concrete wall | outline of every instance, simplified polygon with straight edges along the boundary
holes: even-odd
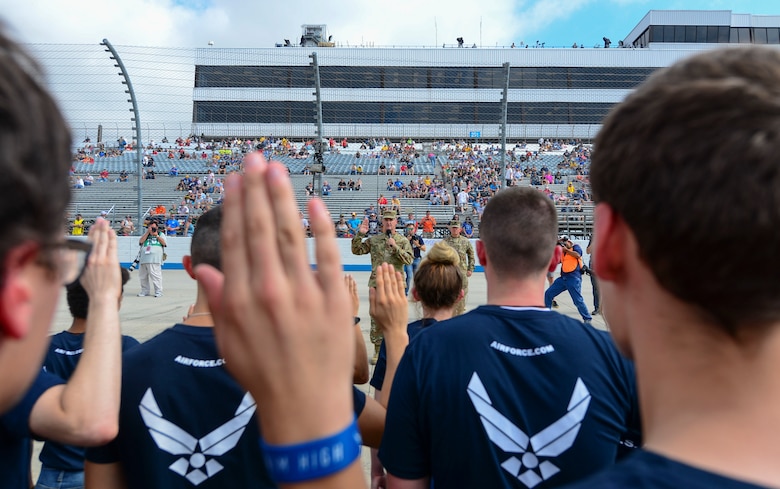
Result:
[[[182,256],[189,254],[191,237],[168,237],[167,241],[168,245],[166,251],[168,259],[164,265],[163,269],[182,269]],[[371,271],[371,266],[369,255],[354,256],[351,252],[351,239],[337,239],[345,271]],[[138,244],[138,237],[118,237],[118,245],[119,259],[123,266],[128,267],[137,256],[140,248]],[[310,264],[315,264],[314,245],[314,238],[307,238],[306,243],[309,255]],[[580,245],[584,252],[588,241],[579,240],[574,242]],[[430,239],[425,241],[428,247],[432,246],[438,240]],[[476,239],[470,241],[476,250]],[[584,258],[586,265],[590,258],[587,254]],[[482,272],[482,267],[478,265],[475,271]]]

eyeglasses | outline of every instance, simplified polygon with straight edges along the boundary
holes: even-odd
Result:
[[[92,243],[88,241],[73,239],[68,239],[63,242],[53,245],[55,252],[53,259],[53,264],[55,265],[59,280],[64,286],[74,282],[79,279],[86,265],[88,257],[92,248]]]

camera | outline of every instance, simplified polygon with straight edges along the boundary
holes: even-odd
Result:
[[[131,272],[139,268],[139,258],[136,258],[130,265],[127,270]]]

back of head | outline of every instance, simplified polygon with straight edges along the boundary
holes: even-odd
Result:
[[[433,246],[421,262],[414,276],[414,287],[419,299],[424,306],[436,310],[453,306],[458,300],[464,283],[463,273],[459,265],[460,261],[458,252],[441,240]]]
[[[0,193],[3,197],[3,203],[0,209],[0,220],[6,224],[0,246],[1,268],[8,251],[24,240],[32,240],[44,244],[52,243],[63,234],[61,217],[70,198],[68,175],[71,159],[71,134],[55,102],[39,82],[42,75],[36,63],[19,47],[0,32],[0,175]],[[0,274],[4,274],[5,270],[0,268]]]
[[[191,255],[193,267],[202,264],[207,264],[212,266],[218,270],[221,270],[221,245],[220,228],[222,216],[222,210],[221,206],[217,206],[206,212],[198,218],[191,240]]]
[[[718,50],[696,55],[657,73],[608,115],[596,141],[591,171],[594,198],[609,205],[629,226],[637,239],[640,256],[663,288],[682,301],[696,306],[702,315],[734,334],[739,324],[759,324],[780,320],[780,304],[775,287],[780,271],[780,262],[770,255],[780,248],[780,165],[776,162],[780,139],[780,52],[774,49],[751,47]]]
[[[546,271],[552,258],[557,240],[558,227],[556,210],[551,200],[542,193],[530,187],[511,187],[500,191],[488,201],[480,221],[480,239],[483,243],[492,270],[497,276],[521,278]]]
[[[87,292],[82,285],[79,279],[71,283],[66,286],[66,295],[68,307],[73,318],[82,319],[86,319],[88,314],[89,302],[89,297]],[[124,290],[124,285],[129,281],[130,275],[128,270],[120,266],[121,279],[122,283],[122,290]]]

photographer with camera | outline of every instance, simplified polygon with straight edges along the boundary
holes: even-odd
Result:
[[[551,308],[554,298],[565,290],[568,290],[574,304],[578,311],[581,315],[585,324],[590,324],[592,318],[585,303],[581,293],[582,274],[584,269],[582,258],[583,252],[580,246],[571,242],[565,235],[558,240],[557,245],[562,248],[561,269],[560,276],[555,280],[545,292],[544,297],[545,303],[545,307]]]
[[[165,239],[160,233],[159,222],[152,220],[146,231],[139,241],[141,247],[140,254],[139,278],[141,290],[138,296],[143,297],[150,295],[149,280],[153,284],[154,290],[154,297],[161,297],[163,289],[162,286],[162,276],[161,269],[163,260],[164,250],[167,245]]]

